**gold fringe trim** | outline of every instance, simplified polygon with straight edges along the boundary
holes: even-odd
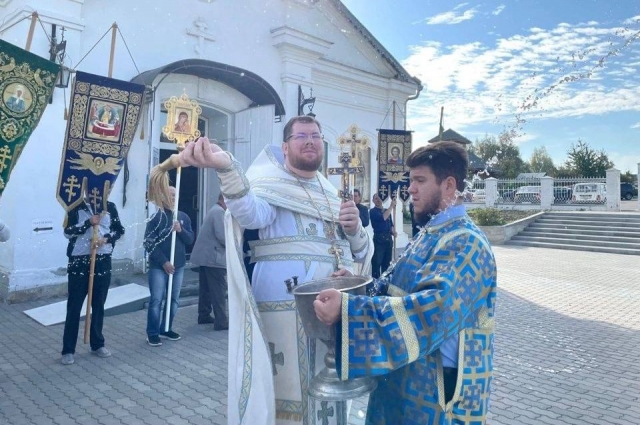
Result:
[[[276,418],[280,420],[286,420],[291,421],[298,422],[302,421],[302,415],[297,413],[280,411],[276,411]]]

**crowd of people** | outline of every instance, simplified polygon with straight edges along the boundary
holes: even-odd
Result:
[[[485,423],[491,385],[496,284],[496,262],[484,233],[468,218],[459,195],[463,191],[468,163],[467,151],[455,142],[439,142],[417,149],[402,160],[410,170],[409,192],[412,198],[413,237],[396,262],[391,263],[397,230],[394,220],[396,198],[386,208],[376,193],[371,210],[362,204],[361,191],[355,188],[352,201],[339,199],[336,189],[318,170],[325,155],[321,124],[313,117],[301,116],[292,118],[284,128],[282,146],[266,146],[246,172],[234,156],[202,136],[179,153],[180,165],[214,169],[218,175],[221,193],[216,204],[208,211],[196,239],[188,216],[181,211],[173,218],[173,199],[168,199],[147,223],[144,246],[149,255],[149,280],[150,298],[146,333],[149,346],[160,346],[163,338],[176,341],[182,337],[172,328],[186,260],[186,248],[196,240],[190,262],[199,268],[200,286],[197,323],[214,325],[215,330],[229,330],[228,387],[228,423],[307,424],[328,408],[338,412],[332,420],[349,413],[346,401],[320,402],[307,394],[308,386],[327,350],[302,334],[294,299],[284,282],[295,277],[299,284],[323,278],[360,274],[372,277],[367,296],[348,295],[331,288],[320,292],[314,304],[316,317],[336,331],[336,368],[342,380],[366,376],[376,377],[377,387],[370,395],[366,424],[435,423]],[[93,215],[85,204],[69,213],[64,233],[69,239],[69,296],[61,362],[72,365],[78,331],[79,309],[87,292],[87,261],[92,242],[98,240],[91,329],[91,351],[101,358],[110,356],[102,336],[103,308],[109,284],[112,248],[124,232],[113,203],[105,214]],[[168,318],[160,311],[171,275],[173,284]],[[175,252],[171,252],[171,238],[175,237]]]

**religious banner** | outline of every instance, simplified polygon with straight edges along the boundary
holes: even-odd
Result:
[[[144,85],[136,84],[81,72],[77,72],[73,83],[69,118],[62,155],[57,192],[57,199],[68,212],[82,202],[85,193],[94,213],[98,214],[107,208],[108,196],[122,166],[134,137],[143,102]]]
[[[0,198],[8,182],[10,174],[15,165],[31,134],[37,125],[50,99],[59,70],[59,65],[4,41],[0,39]]]
[[[410,154],[412,150],[411,132],[407,131],[399,130],[380,129],[378,137],[379,144],[378,165],[379,174],[378,179],[378,194],[382,201],[385,201],[389,196],[394,197],[398,195],[403,202],[408,201],[409,197],[408,188],[410,183],[409,178],[409,168],[405,165],[405,160]]]

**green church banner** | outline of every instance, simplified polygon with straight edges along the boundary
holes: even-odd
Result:
[[[31,134],[36,127],[50,99],[59,70],[59,65],[4,41],[0,39],[0,198],[8,182],[10,174],[14,167]]]

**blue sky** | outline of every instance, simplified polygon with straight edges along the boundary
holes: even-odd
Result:
[[[414,131],[414,146],[419,146],[437,134],[440,109],[444,105],[444,128],[452,128],[473,141],[487,133],[496,135],[504,129],[514,129],[520,135],[516,140],[524,160],[529,160],[535,147],[545,146],[557,165],[565,161],[571,144],[581,139],[597,150],[604,149],[619,170],[636,172],[640,157],[640,0],[513,0],[470,2],[449,2],[438,0],[342,0],[349,9],[411,74],[421,79],[424,88],[418,100],[408,103],[408,128]]]

